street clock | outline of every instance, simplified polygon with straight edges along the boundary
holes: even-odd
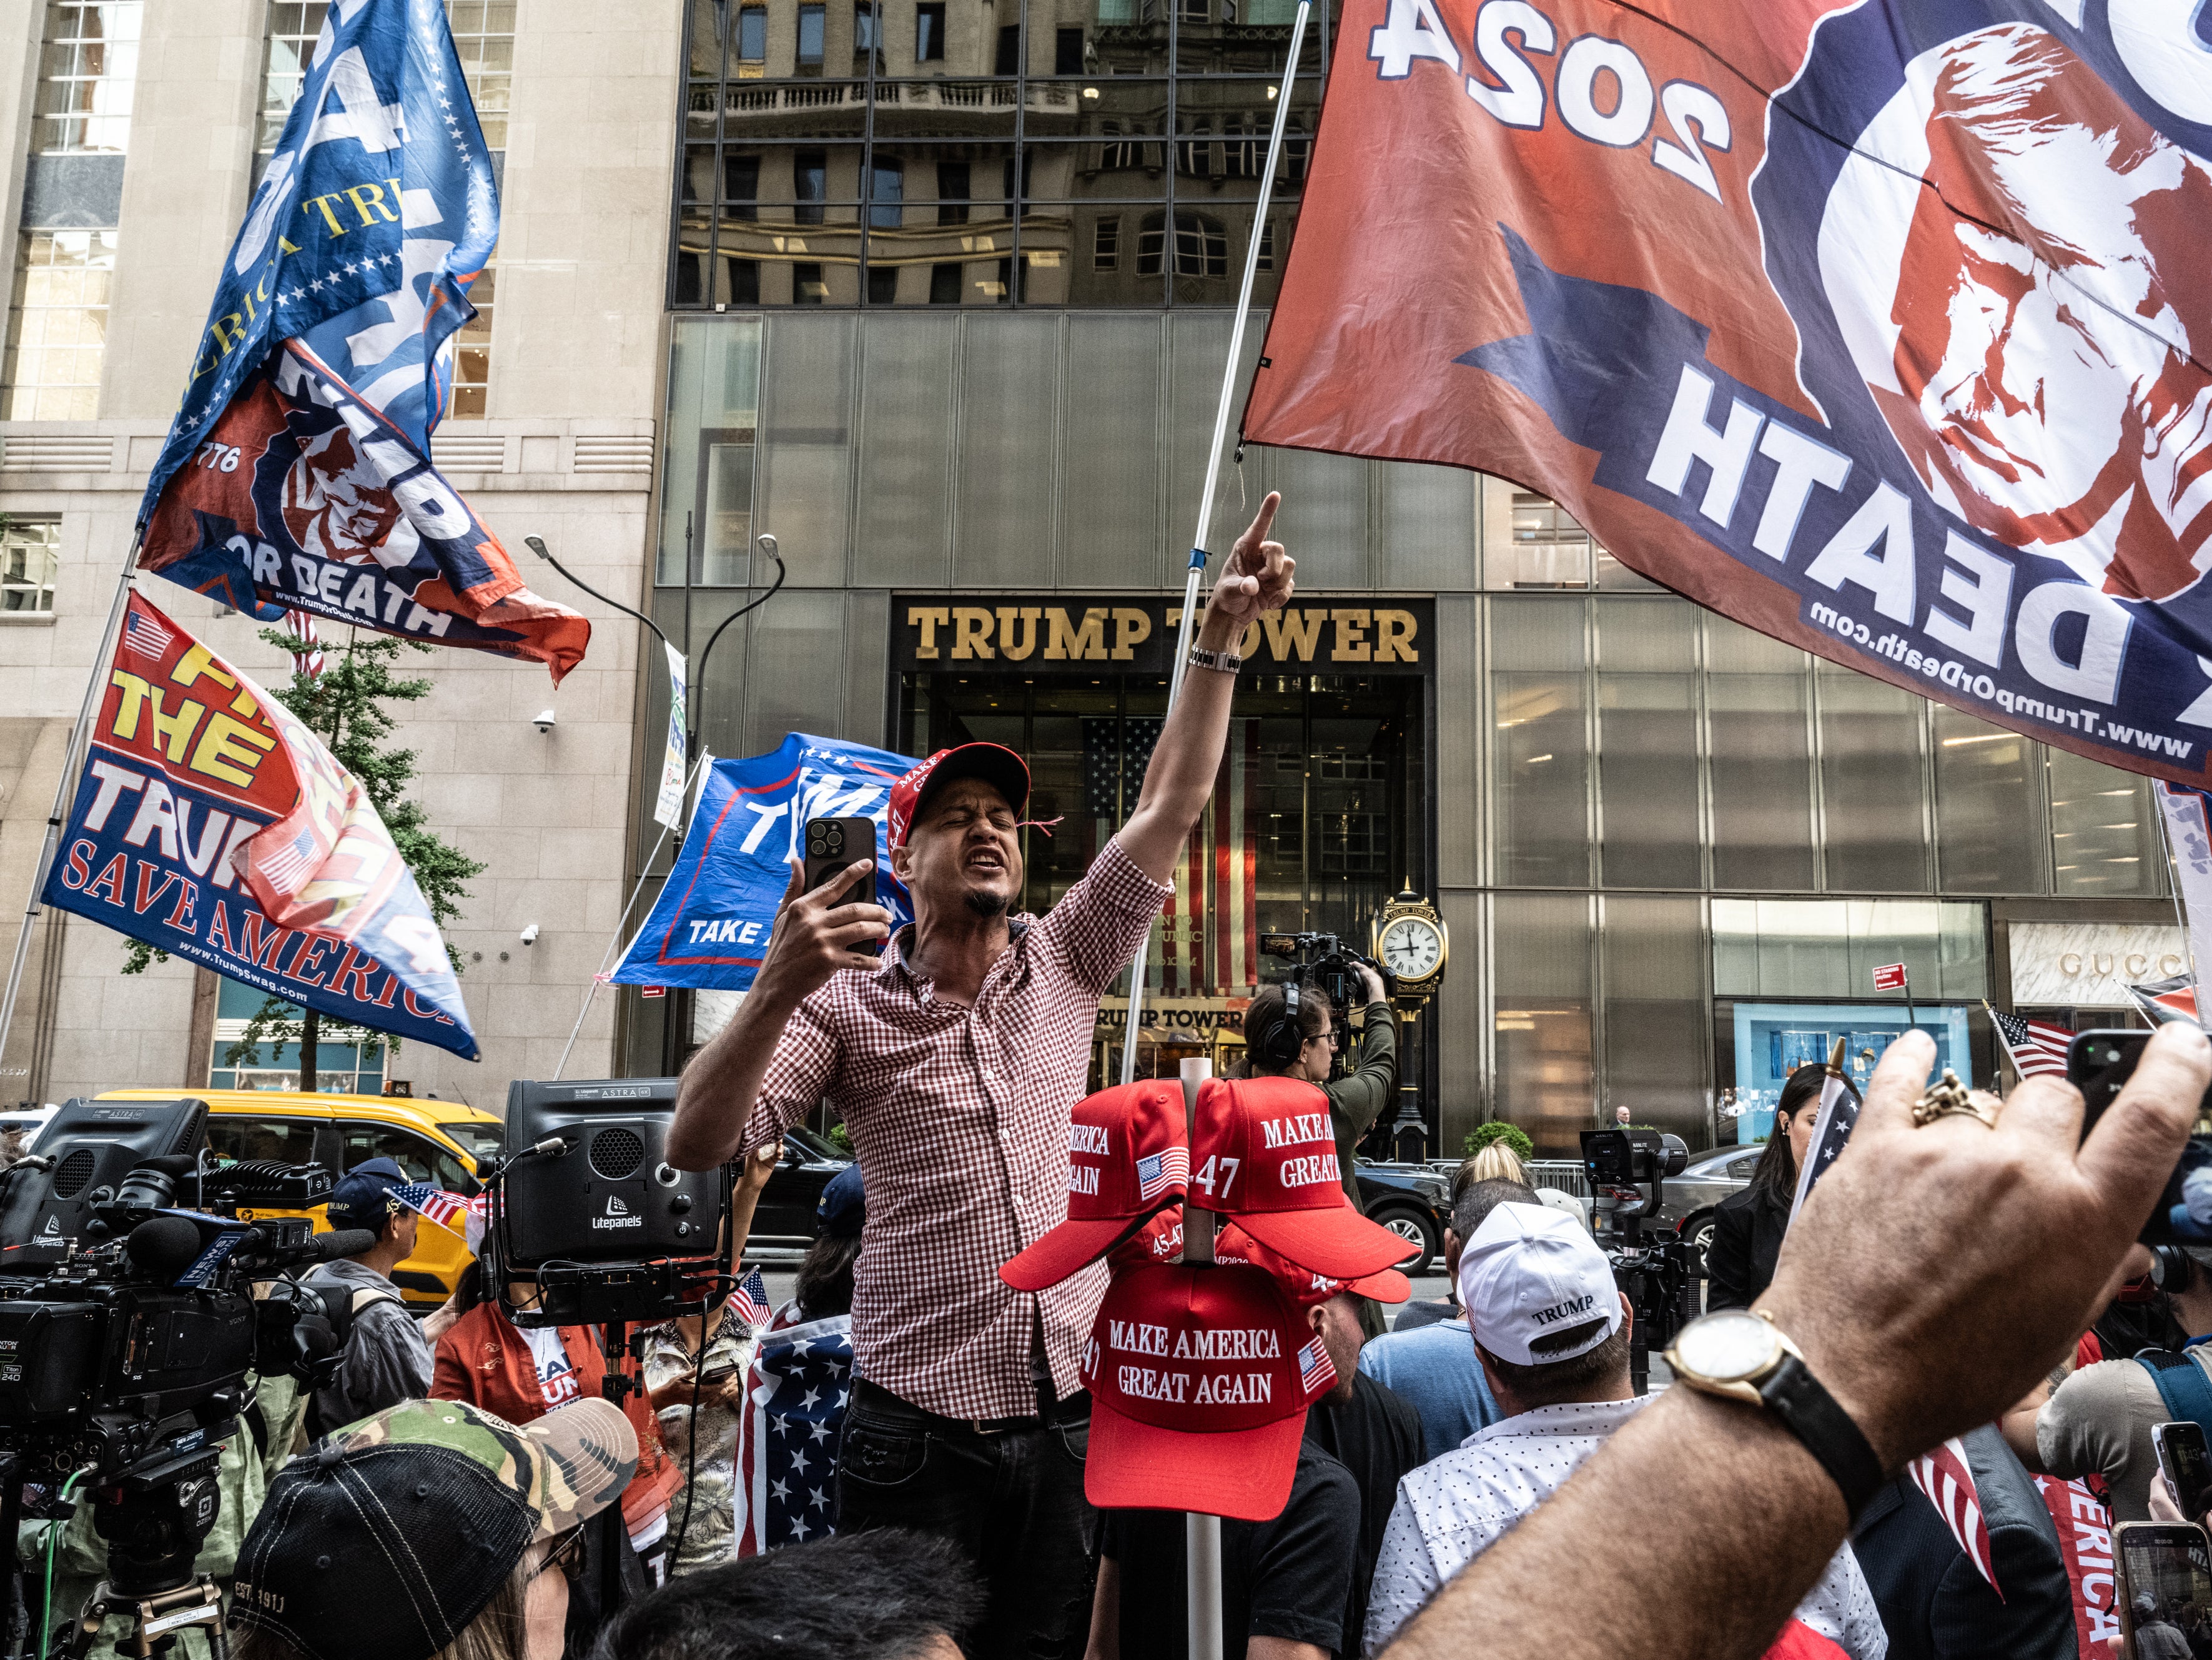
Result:
[[[1399,997],[1424,999],[1437,990],[1448,963],[1447,927],[1433,905],[1407,889],[1387,903],[1374,922],[1374,957],[1395,979]]]

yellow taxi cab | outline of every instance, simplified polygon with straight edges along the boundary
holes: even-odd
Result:
[[[264,1091],[128,1089],[105,1092],[100,1099],[173,1098],[184,1092],[208,1102],[210,1146],[219,1159],[321,1164],[337,1177],[369,1158],[391,1157],[409,1177],[469,1198],[477,1194],[477,1163],[498,1152],[505,1129],[501,1120],[459,1103],[406,1098]],[[416,1250],[393,1270],[391,1278],[414,1313],[426,1313],[446,1301],[471,1258],[461,1234],[423,1219],[418,1225]],[[318,1232],[330,1230],[324,1207],[307,1211],[270,1209],[240,1213],[241,1219],[307,1214]]]

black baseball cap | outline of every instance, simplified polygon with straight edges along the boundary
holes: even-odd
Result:
[[[313,1660],[425,1660],[453,1644],[487,1606],[533,1548],[558,1537],[619,1500],[639,1461],[635,1432],[620,1408],[608,1401],[586,1398],[518,1427],[465,1402],[409,1401],[345,1428],[314,1451],[291,1459],[269,1484],[264,1505],[239,1549],[228,1624],[270,1631]]]
[[[823,1236],[856,1237],[861,1233],[866,1218],[865,1195],[860,1167],[856,1161],[831,1178],[819,1197],[817,1208],[817,1233]]]

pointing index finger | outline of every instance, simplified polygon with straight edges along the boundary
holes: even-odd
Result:
[[[1270,491],[1262,502],[1254,521],[1243,540],[1255,544],[1266,542],[1281,501],[1279,492]]]

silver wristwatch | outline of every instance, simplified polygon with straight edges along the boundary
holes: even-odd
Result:
[[[1187,661],[1189,666],[1207,669],[1234,675],[1241,670],[1245,659],[1232,652],[1218,652],[1194,646],[1190,650]]]

